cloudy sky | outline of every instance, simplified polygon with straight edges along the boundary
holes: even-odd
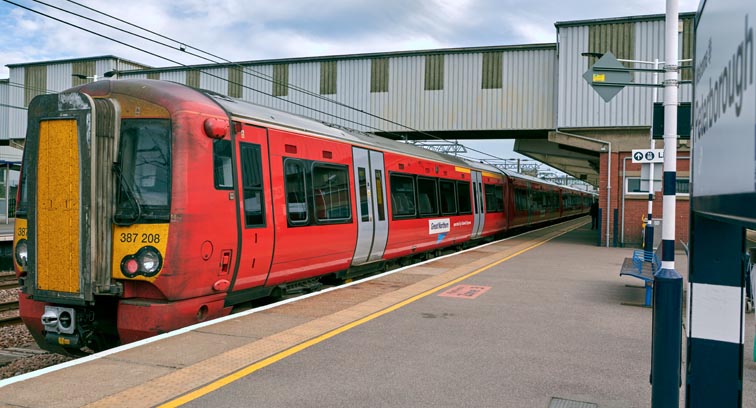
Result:
[[[208,62],[121,33],[56,9],[60,8],[131,30],[137,30],[79,6],[84,5],[233,61],[458,47],[544,43],[557,41],[554,22],[665,13],[665,0],[627,0],[620,2],[601,0],[334,0],[130,0],[124,1],[102,0],[1,0],[0,5],[0,78],[8,78],[7,64],[107,55],[114,55],[152,66],[162,67],[174,64],[21,8],[26,7],[167,57],[184,65]],[[698,0],[680,0],[680,11],[696,11]]]

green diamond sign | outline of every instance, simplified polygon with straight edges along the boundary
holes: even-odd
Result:
[[[582,76],[607,103],[629,83],[632,82],[632,74],[611,52],[607,52],[587,71]]]

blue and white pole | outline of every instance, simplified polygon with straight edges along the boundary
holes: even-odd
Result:
[[[678,77],[678,0],[667,0],[665,26],[664,120],[664,154],[662,248],[662,268],[655,276],[652,340],[652,363],[651,372],[652,394],[652,407],[679,407],[679,388],[681,384],[682,330],[682,277],[675,269],[674,258],[675,242],[676,197],[677,131]]]
[[[653,160],[649,165],[649,178],[648,211],[646,220],[644,248],[646,261],[650,261],[654,250],[653,246],[654,240],[653,209],[653,204],[655,188],[655,166]],[[655,141],[653,138],[653,128],[651,129],[650,146],[651,151],[655,151]],[[653,88],[653,102],[657,103],[657,88]],[[658,73],[653,73],[653,84],[657,84],[658,80]],[[655,58],[653,68],[656,70],[659,66],[659,60]]]

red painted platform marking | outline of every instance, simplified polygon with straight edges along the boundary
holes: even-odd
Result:
[[[438,295],[444,297],[450,297],[472,299],[476,298],[490,289],[492,288],[487,286],[465,285],[458,285]]]

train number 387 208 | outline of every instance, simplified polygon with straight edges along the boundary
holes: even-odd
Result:
[[[134,243],[138,242],[143,243],[160,243],[161,239],[160,234],[154,234],[142,233],[141,235],[138,233],[120,233],[120,242],[125,243]]]

